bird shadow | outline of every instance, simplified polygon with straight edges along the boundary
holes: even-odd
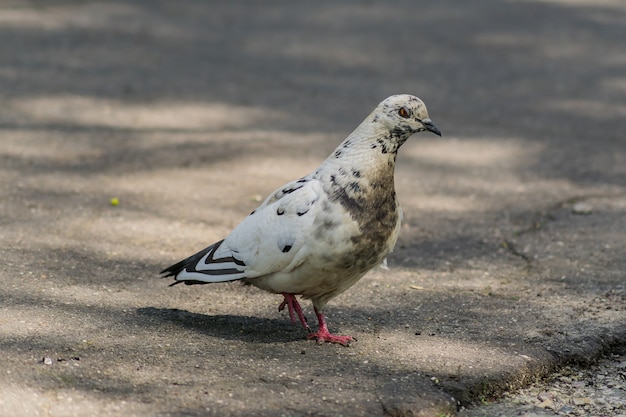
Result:
[[[212,315],[207,315],[174,308],[163,308],[145,307],[136,309],[137,315],[144,317],[153,324],[160,324],[167,323],[202,334],[227,340],[236,340],[253,343],[283,343],[300,341],[305,339],[306,331],[298,325],[294,325],[287,319],[274,319],[249,316],[224,314]]]

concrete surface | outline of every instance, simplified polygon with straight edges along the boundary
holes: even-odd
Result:
[[[459,406],[487,401],[569,363],[589,363],[626,337],[626,49],[625,2],[580,0],[441,2],[253,2],[50,0],[0,3],[0,255],[4,261],[0,273],[0,416],[164,416],[341,415],[454,416]],[[444,137],[417,135],[401,149],[395,181],[406,219],[389,271],[375,270],[328,306],[330,330],[359,338],[351,347],[316,345],[276,310],[281,298],[236,284],[166,288],[170,281],[158,279],[158,270],[224,236],[274,188],[313,169],[385,96],[408,92],[423,98]]]

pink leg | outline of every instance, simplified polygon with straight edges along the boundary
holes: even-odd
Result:
[[[281,293],[284,297],[284,299],[277,310],[281,311],[287,306],[290,318],[293,324],[296,324],[295,315],[296,313],[302,325],[306,330],[310,332],[306,317],[305,317],[301,308],[294,294],[285,293]]]
[[[319,325],[318,330],[314,333],[309,333],[306,337],[310,339],[315,338],[319,344],[324,343],[322,342],[338,343],[345,346],[348,346],[350,342],[354,340],[351,336],[340,336],[332,335],[328,330],[325,318],[322,312],[318,311],[318,309],[314,308],[316,314],[318,319]]]

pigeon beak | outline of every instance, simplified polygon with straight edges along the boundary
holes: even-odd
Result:
[[[433,123],[429,118],[426,118],[421,120],[421,122],[425,129],[434,133],[439,136],[441,136],[441,132]]]

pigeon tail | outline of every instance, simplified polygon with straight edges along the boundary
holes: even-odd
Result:
[[[162,270],[160,274],[168,273],[162,277],[164,278],[174,276],[176,276],[186,268],[189,264],[194,264],[198,261],[205,255],[217,246],[224,240],[217,242],[191,256],[176,263]]]
[[[245,278],[245,274],[241,269],[246,265],[241,261],[232,257],[220,258],[215,259],[213,256],[224,240],[221,240],[185,259],[161,271],[160,274],[166,274],[162,277],[175,277],[176,281],[169,286],[172,286],[183,282],[187,285],[204,284],[215,282],[222,282],[238,280]]]

